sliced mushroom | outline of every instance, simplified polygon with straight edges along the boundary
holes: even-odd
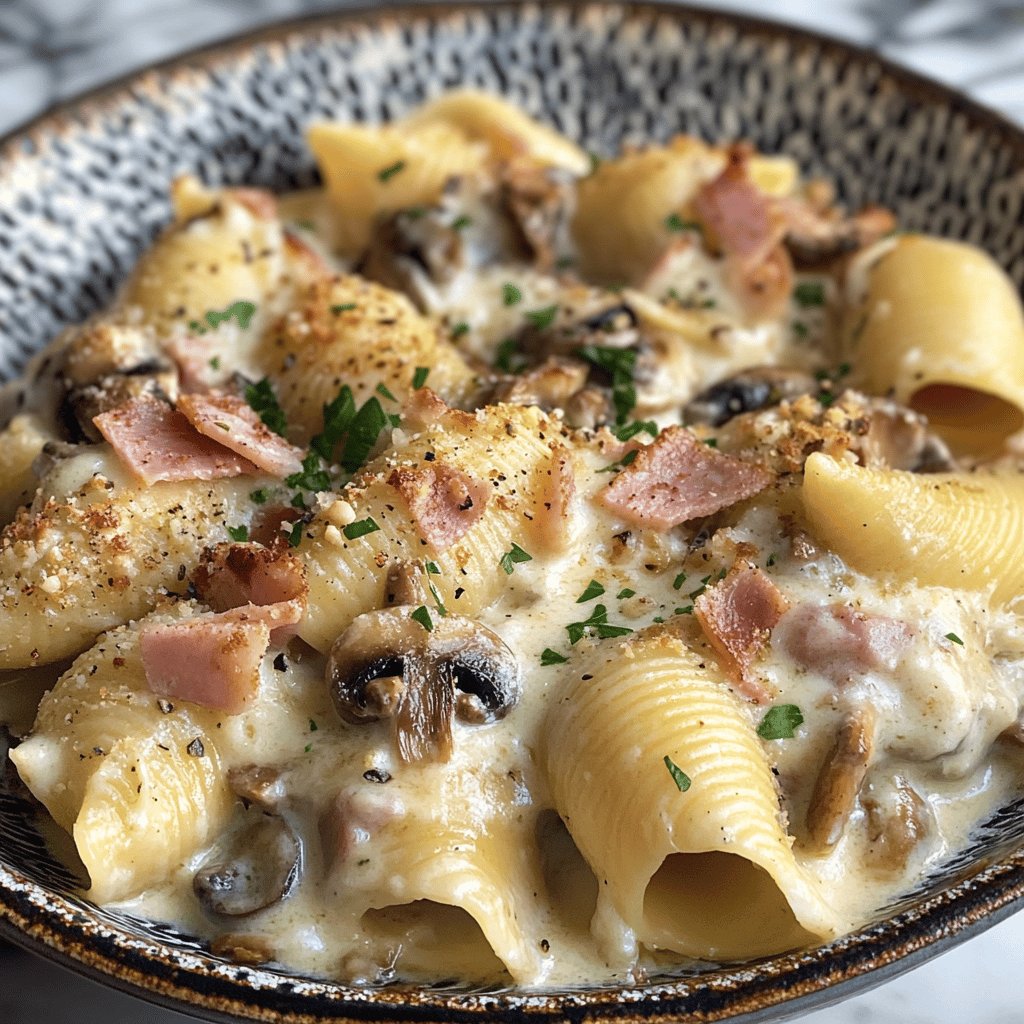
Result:
[[[375,226],[369,247],[358,268],[359,273],[389,287],[404,291],[422,310],[428,307],[433,284],[447,282],[464,263],[463,242],[460,233],[451,226],[451,218],[440,206],[403,210],[386,217]]]
[[[357,617],[333,645],[325,674],[339,716],[351,725],[391,718],[398,755],[406,763],[449,760],[452,746],[451,723],[454,716],[467,723],[484,724],[503,718],[518,701],[521,694],[521,671],[515,655],[495,633],[471,619],[455,615],[435,615],[429,630],[411,616],[417,610],[409,604],[367,613]]]
[[[902,775],[897,774],[888,779],[873,779],[864,788],[862,803],[867,813],[868,837],[872,844],[871,865],[884,871],[900,871],[904,869],[912,853],[934,827],[934,817],[929,806]]]
[[[254,806],[266,813],[274,813],[279,810],[285,798],[285,791],[281,774],[279,770],[271,766],[254,764],[230,769],[228,776],[229,788],[248,806]]]
[[[547,167],[524,161],[514,161],[503,168],[500,193],[500,204],[519,234],[524,247],[539,268],[545,270],[551,268],[567,235],[573,204],[574,180],[571,174],[561,168]]]
[[[823,194],[818,201],[792,200],[780,204],[786,223],[785,245],[797,267],[801,269],[817,269],[826,268],[840,259],[880,239],[895,228],[896,222],[892,212],[880,206],[869,206],[852,216],[831,205],[831,196]]]
[[[254,823],[234,835],[227,849],[215,855],[194,875],[193,888],[202,905],[211,913],[232,917],[249,915],[287,897],[298,879],[301,865],[301,844],[295,832],[284,819],[275,815],[261,815]]]
[[[756,366],[741,371],[712,385],[694,397],[683,410],[686,424],[703,423],[717,428],[739,414],[760,410],[804,394],[813,394],[819,388],[813,377],[803,372],[774,366]]]
[[[536,405],[547,411],[555,409],[565,409],[573,397],[583,389],[589,374],[589,367],[581,361],[553,355],[536,367],[522,374],[503,379],[495,388],[491,401],[525,405]]]
[[[955,460],[945,443],[928,429],[927,420],[915,412],[887,399],[871,399],[867,432],[861,441],[861,455],[865,465],[906,470],[922,473],[949,472],[955,468]]]
[[[838,732],[835,744],[822,766],[807,810],[806,827],[810,843],[817,848],[832,847],[838,842],[854,808],[872,757],[874,745],[874,711],[866,704],[847,717]]]

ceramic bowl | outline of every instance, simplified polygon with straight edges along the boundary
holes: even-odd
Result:
[[[805,172],[830,178],[850,205],[877,201],[896,209],[904,225],[981,243],[1024,284],[1024,132],[964,97],[847,45],[771,23],[673,6],[554,1],[540,5],[460,4],[352,12],[294,22],[198,51],[67,103],[0,142],[0,379],[13,376],[55,332],[100,308],[170,213],[166,192],[175,175],[192,170],[211,183],[249,183],[285,190],[314,184],[317,174],[302,140],[303,125],[315,118],[388,119],[451,86],[471,84],[503,94],[600,153],[684,131],[715,140],[749,138],[762,150],[792,153]],[[634,987],[533,993],[446,987],[361,989],[222,962],[188,934],[93,906],[77,894],[80,880],[49,851],[37,811],[8,768],[0,792],[0,934],[125,991],[213,1020],[336,1021],[553,1021],[774,1020],[839,999],[907,969],[1000,920],[1024,901],[1024,802],[1008,808],[977,830],[969,847],[862,930],[822,947],[737,967],[710,964]]]

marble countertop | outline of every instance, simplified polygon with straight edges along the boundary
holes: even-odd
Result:
[[[0,132],[8,130],[51,104],[125,72],[226,35],[294,15],[338,8],[337,0],[0,0]],[[755,13],[822,31],[874,48],[889,57],[957,87],[1024,123],[1024,4],[1019,0],[828,0],[716,0],[719,8]],[[1024,963],[1024,914],[1018,914],[955,950],[878,989],[803,1018],[805,1024],[1024,1024],[1024,999],[1018,992]],[[83,979],[0,943],[0,1023],[25,1024],[186,1024],[190,1017],[154,1008]]]

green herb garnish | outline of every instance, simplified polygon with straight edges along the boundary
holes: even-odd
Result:
[[[353,540],[378,531],[380,527],[370,516],[362,520],[355,521],[343,527],[342,531],[347,540]]]
[[[556,304],[526,312],[525,317],[535,328],[543,330],[551,326],[558,314],[559,306]]]
[[[411,613],[410,618],[418,623],[428,632],[433,631],[433,622],[428,609],[424,606],[419,606]]]
[[[822,282],[812,281],[806,281],[798,283],[793,292],[793,297],[799,306],[806,308],[825,305],[825,290]]]
[[[405,168],[406,164],[405,160],[400,160],[377,171],[377,177],[381,182],[385,183]]]
[[[547,666],[566,663],[568,662],[568,658],[550,648],[545,648],[541,655],[540,661],[542,666]]]
[[[795,733],[795,729],[805,721],[799,708],[792,704],[775,705],[767,711],[757,728],[757,734],[764,740],[776,740],[792,738]]]
[[[505,553],[500,559],[499,564],[506,574],[511,575],[514,571],[514,565],[531,561],[533,557],[517,544],[513,542],[511,550]]]
[[[413,375],[412,384],[413,389],[419,389],[424,386],[428,378],[430,371],[430,367],[416,367]]]
[[[349,303],[335,304],[330,307],[331,314],[338,315],[344,312],[356,310],[357,306],[356,302],[347,302]]]
[[[320,455],[315,451],[310,451],[302,459],[302,470],[286,477],[284,482],[287,486],[308,491],[324,491],[329,489],[331,482],[329,474],[323,467]]]
[[[961,646],[964,646],[964,641],[956,634],[952,632],[945,634],[945,638],[950,641]]]
[[[279,435],[284,436],[287,428],[287,423],[285,415],[278,402],[275,394],[268,378],[264,377],[258,383],[247,386],[245,392],[245,400],[260,417],[261,421],[271,430]]]
[[[511,306],[519,303],[523,297],[520,288],[513,283],[507,281],[502,287],[502,298],[504,306]]]
[[[605,593],[605,587],[596,580],[592,579],[582,594],[575,602],[579,604],[585,603],[598,597]]]
[[[636,404],[636,395],[634,380],[637,353],[635,349],[589,345],[578,348],[576,354],[593,365],[609,373],[611,377],[613,403],[616,410],[616,423],[623,424]]]
[[[686,792],[691,786],[691,780],[671,759],[667,754],[663,759],[665,765],[673,781],[680,792]]]
[[[607,609],[604,605],[598,604],[589,618],[581,622],[570,623],[566,628],[570,643],[574,645],[581,640],[588,630],[593,630],[600,639],[604,639],[627,635],[633,632],[631,628],[609,624],[607,620]]]
[[[240,542],[244,542],[248,540],[248,527],[244,525],[241,525],[236,527],[227,527],[227,532],[233,541]]]

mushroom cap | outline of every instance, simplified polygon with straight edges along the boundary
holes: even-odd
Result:
[[[405,762],[450,757],[452,716],[471,724],[486,724],[504,717],[520,698],[522,689],[520,664],[511,650],[495,633],[474,620],[456,615],[438,616],[429,630],[412,617],[413,605],[404,605],[370,612],[358,617],[332,646],[325,673],[335,707],[343,720],[353,725],[391,717],[394,721],[399,754]]]
[[[298,878],[301,862],[301,844],[294,830],[279,816],[261,815],[254,823],[234,835],[227,849],[209,860],[194,876],[193,889],[204,908],[214,914],[228,916],[247,916],[284,898],[289,894]]]

